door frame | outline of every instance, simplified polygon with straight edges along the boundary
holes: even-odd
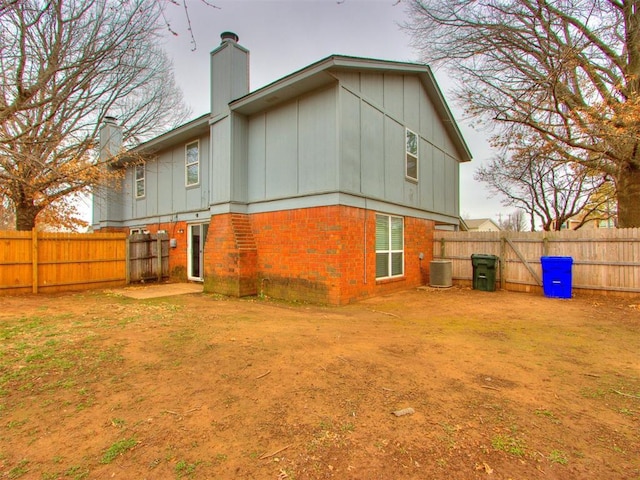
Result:
[[[208,222],[200,222],[196,223],[191,223],[187,224],[187,276],[188,280],[202,282],[204,281],[204,252],[209,224]],[[194,259],[197,258],[198,262],[196,275],[194,275]],[[194,245],[195,231],[197,228],[198,245]],[[193,253],[197,253],[197,257],[195,257]],[[198,250],[194,252],[194,247]]]

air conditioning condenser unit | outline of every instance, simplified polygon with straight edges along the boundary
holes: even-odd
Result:
[[[430,286],[435,287],[444,288],[452,286],[452,262],[448,260],[434,260],[430,262]]]

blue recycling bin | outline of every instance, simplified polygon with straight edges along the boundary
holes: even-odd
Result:
[[[543,291],[545,296],[551,298],[557,298],[570,299],[572,296],[572,269],[573,257],[549,256],[541,257],[543,281]]]

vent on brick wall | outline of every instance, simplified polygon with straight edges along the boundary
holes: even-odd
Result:
[[[452,262],[443,260],[434,260],[430,262],[430,286],[435,287],[452,287]]]
[[[241,250],[254,250],[257,248],[249,220],[248,216],[239,214],[233,214],[231,218],[232,226],[234,232],[236,247]]]

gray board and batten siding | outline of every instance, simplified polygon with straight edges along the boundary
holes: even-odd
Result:
[[[170,215],[174,212],[203,211],[208,210],[210,202],[208,185],[209,165],[209,135],[193,138],[187,143],[198,142],[200,158],[200,183],[186,187],[185,174],[186,143],[177,144],[173,147],[157,153],[145,162],[145,192],[144,196],[137,198],[135,194],[135,182],[134,175],[135,169],[128,168],[122,181],[122,185],[115,195],[109,195],[110,201],[109,211],[111,215],[110,220],[120,221],[135,219],[139,223],[152,223],[144,220]]]
[[[459,216],[459,163],[471,160],[471,156],[429,68],[424,65],[335,56],[331,56],[231,103],[231,139],[248,138],[248,145],[235,144],[231,165],[247,183],[241,185],[232,182],[238,195],[231,195],[232,201],[247,204],[246,213],[340,203],[355,206],[378,205],[389,211],[456,224]],[[417,134],[419,138],[418,182],[405,178],[405,126]],[[236,129],[248,131],[246,135],[233,135]],[[227,201],[221,196],[220,203]]]
[[[453,217],[459,216],[459,163],[462,159],[438,117],[437,113],[418,76],[410,74],[339,72],[338,76],[341,82],[340,95],[341,145],[340,190]],[[405,178],[405,127],[416,133],[419,139],[418,181]]]
[[[242,128],[248,128],[247,203],[252,203],[337,192],[369,198],[453,217],[458,217],[459,157],[418,78],[413,75],[366,74],[339,72],[337,76],[340,83],[311,92],[266,111],[252,115]],[[405,125],[420,137],[419,152],[418,181],[407,179],[404,172],[405,140]],[[361,91],[355,83],[360,82],[374,91],[380,90],[378,102]]]
[[[389,213],[426,218],[457,225],[459,214],[459,163],[471,160],[471,156],[429,68],[424,65],[335,56],[331,56],[236,100],[228,97],[239,91],[228,91],[234,84],[232,76],[243,77],[243,68],[231,70],[234,75],[217,80],[221,93],[212,85],[212,94],[229,98],[228,111],[201,117],[186,125],[142,145],[140,151],[154,152],[146,164],[145,197],[135,198],[134,168],[128,169],[121,194],[117,196],[111,220],[120,221],[122,226],[176,220],[194,220],[197,215],[203,220],[210,214],[231,212],[248,213],[338,204],[381,209]],[[185,186],[185,145],[194,140],[199,141],[200,164],[200,183],[194,186]],[[405,126],[418,135],[418,181],[405,177]],[[243,62],[242,52],[233,60],[236,50],[227,48],[231,54],[225,61]],[[221,102],[212,102],[212,108],[221,109]]]

